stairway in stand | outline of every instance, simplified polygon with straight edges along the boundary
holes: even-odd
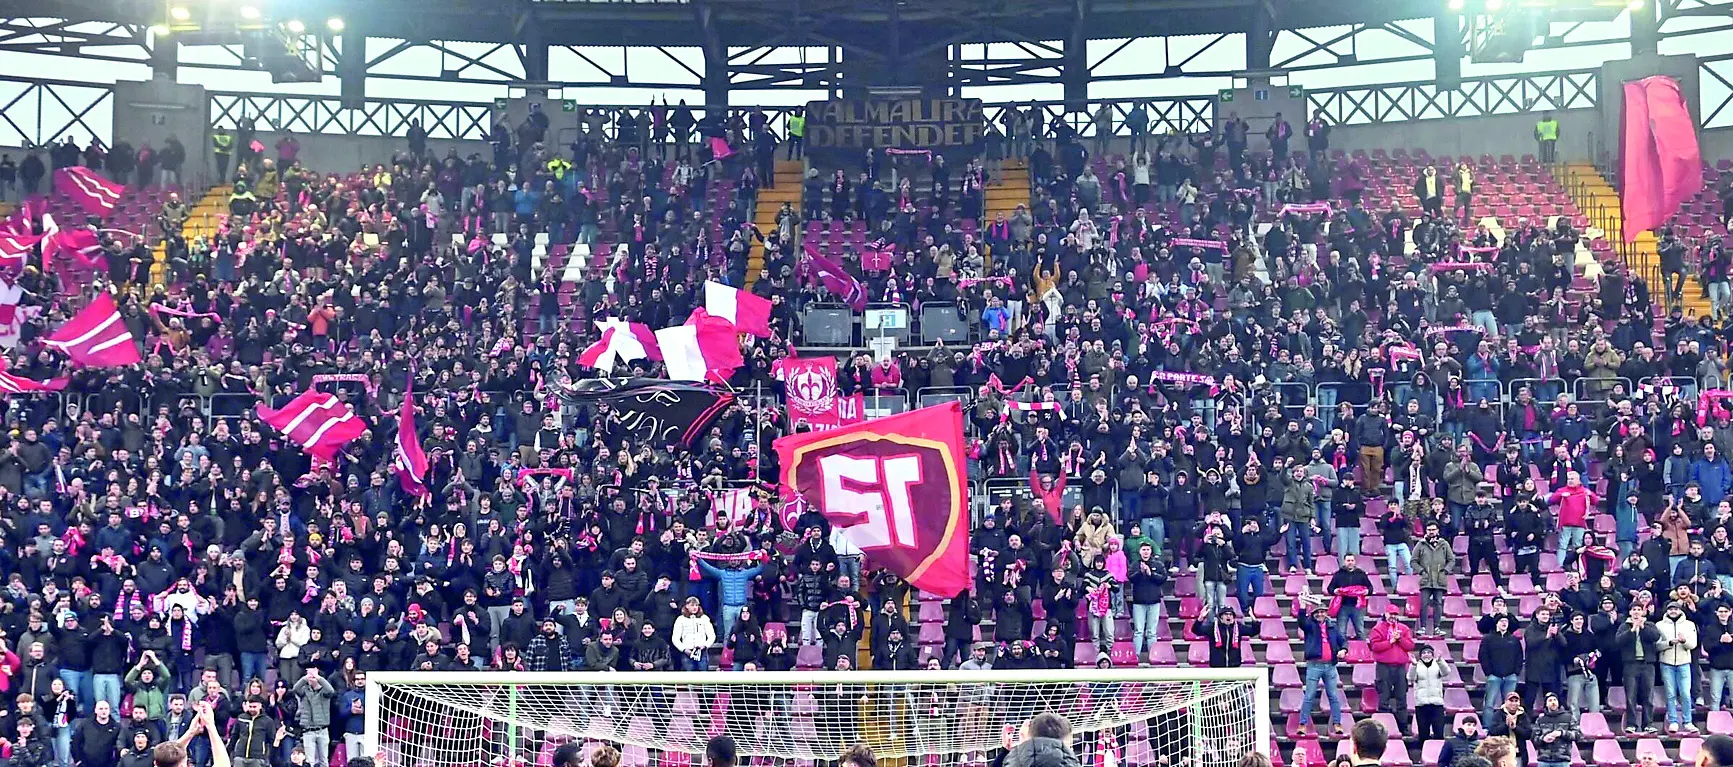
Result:
[[[181,235],[189,246],[198,238],[202,237],[209,241],[217,235],[224,216],[228,215],[228,202],[233,188],[225,184],[212,187],[189,209],[188,217],[182,226]],[[153,285],[166,284],[168,273],[166,242],[160,241],[152,247],[153,262],[149,273]]]
[[[989,179],[985,189],[983,230],[991,226],[1001,213],[1008,220],[1019,205],[1028,206],[1032,194],[1031,179],[1026,160],[1022,158],[1009,158],[1004,160],[1002,168],[997,176]]]
[[[801,194],[805,162],[801,160],[779,160],[775,161],[774,175],[775,187],[761,186],[755,208],[754,223],[759,230],[768,234],[775,229],[777,215],[783,203],[789,203],[798,218],[801,208]],[[754,241],[751,246],[746,274],[746,288],[752,288],[765,265],[764,248],[762,243]]]
[[[1571,162],[1553,170],[1580,208],[1589,216],[1590,225],[1604,231],[1608,242],[1620,243],[1624,234],[1621,201],[1615,189],[1589,162]],[[1659,264],[1656,235],[1649,230],[1637,234],[1626,259],[1630,270],[1648,280],[1652,304],[1661,312],[1668,311],[1664,285],[1659,277]],[[1696,277],[1687,273],[1683,290],[1683,307],[1686,312],[1707,318],[1710,314],[1710,306]]]

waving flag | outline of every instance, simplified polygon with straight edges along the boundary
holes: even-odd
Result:
[[[50,264],[62,253],[74,258],[79,264],[87,268],[95,268],[102,263],[102,247],[95,231],[85,227],[61,228],[51,215],[43,215],[44,233],[41,241],[44,265]]]
[[[773,445],[781,460],[781,483],[794,497],[819,510],[845,538],[861,549],[868,561],[891,570],[926,592],[951,596],[968,587],[969,509],[963,444],[963,422],[960,402],[953,402],[831,430],[802,433],[777,439]]]
[[[111,295],[105,291],[47,339],[46,343],[65,352],[75,363],[90,367],[116,367],[139,363],[142,357],[131,331],[122,319]]]
[[[32,195],[23,201],[17,211],[0,223],[0,233],[24,236],[36,233],[36,221],[46,213],[46,201],[40,196]]]
[[[1657,228],[1678,212],[1682,203],[1692,198],[1703,187],[1702,156],[1696,133],[1696,124],[1677,80],[1663,75],[1624,83],[1624,117],[1621,127],[1621,153],[1624,186],[1621,197],[1624,215],[1624,240],[1631,243],[1640,233]]]
[[[418,498],[430,496],[430,492],[425,483],[429,461],[419,442],[414,419],[414,402],[412,386],[405,394],[405,399],[400,409],[395,450],[392,469],[397,476],[404,491]]]
[[[25,234],[9,231],[0,231],[0,272],[15,275],[25,266],[36,244],[44,239],[43,235]]]
[[[729,322],[739,332],[762,338],[769,338],[772,301],[713,281],[705,281],[704,286],[704,308],[709,315]]]
[[[734,370],[744,364],[734,326],[727,321],[704,313],[695,312],[685,325],[657,330],[655,334],[671,380],[724,382]]]
[[[580,364],[597,369],[605,373],[611,373],[616,362],[627,362],[646,358],[659,361],[663,358],[656,336],[647,325],[640,323],[631,323],[616,319],[595,321],[596,327],[603,332],[601,339],[584,349],[579,358]]]
[[[344,444],[360,436],[367,428],[366,423],[356,415],[349,406],[330,393],[309,390],[298,396],[281,409],[273,410],[262,403],[257,406],[256,411],[260,418],[310,455],[327,461],[331,461]]]
[[[867,302],[866,290],[859,280],[847,272],[844,268],[818,251],[815,245],[807,243],[804,250],[810,258],[811,274],[831,292],[837,295],[855,311],[864,310]]]
[[[59,391],[66,387],[70,379],[66,378],[59,378],[46,381],[38,381],[6,372],[4,360],[0,358],[0,396],[8,396],[14,394],[28,394]]]
[[[54,185],[57,191],[68,196],[88,214],[94,216],[106,216],[114,211],[126,187],[104,179],[85,167],[76,166],[54,170]]]

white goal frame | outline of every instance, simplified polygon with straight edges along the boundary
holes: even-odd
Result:
[[[1251,682],[1255,748],[1266,749],[1273,742],[1270,669],[1264,665],[1238,668],[1160,667],[1146,668],[961,671],[835,671],[737,672],[715,671],[693,672],[463,672],[368,672],[365,690],[363,756],[377,755],[381,736],[380,708],[386,686],[443,685],[497,685],[509,687],[544,686],[645,685],[782,686],[840,684],[929,685],[937,683],[976,684],[1011,683],[1015,684],[1241,682]]]

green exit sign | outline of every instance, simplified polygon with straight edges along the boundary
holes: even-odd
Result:
[[[1234,93],[1233,89],[1222,89],[1218,91],[1218,97],[1219,101],[1226,103],[1234,102]]]
[[[1297,100],[1305,98],[1305,90],[1303,86],[1295,85],[1288,86],[1288,94],[1291,99],[1295,99]]]
[[[562,101],[562,105],[561,107],[563,112],[575,112],[577,107],[575,99],[567,99]]]
[[[507,109],[508,99],[503,97],[493,99],[493,105],[496,110],[503,110]]]

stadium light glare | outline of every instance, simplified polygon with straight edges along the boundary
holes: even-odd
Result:
[[[1448,0],[1447,6],[1450,11],[1460,11],[1464,9],[1465,5],[1465,0]]]
[[[286,27],[288,31],[294,34],[304,34],[306,30],[305,24],[302,21],[298,20],[291,20],[286,23]]]
[[[243,6],[240,10],[240,15],[244,18],[250,20],[255,20],[261,17],[261,11],[256,6]]]
[[[1643,10],[1645,6],[1645,0],[1631,0],[1628,4],[1628,9],[1633,12],[1639,12]]]
[[[191,15],[188,8],[180,6],[174,6],[169,9],[169,14],[171,18],[177,21],[189,21]]]
[[[344,20],[338,17],[332,17],[327,20],[326,24],[328,29],[333,32],[341,32],[345,29],[345,24]]]
[[[149,26],[149,31],[156,37],[160,38],[170,35],[171,31],[167,25],[159,24]]]
[[[1501,10],[1504,4],[1503,0],[1485,0],[1484,4],[1485,10],[1495,12]]]

